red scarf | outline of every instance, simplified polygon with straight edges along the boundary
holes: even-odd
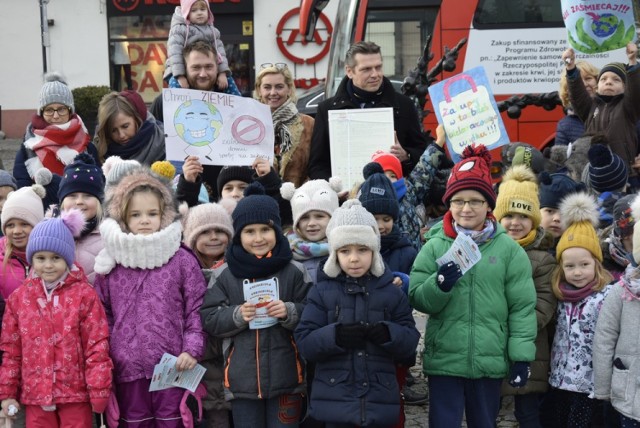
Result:
[[[32,123],[34,136],[23,143],[27,148],[35,152],[43,166],[55,174],[62,176],[65,166],[72,163],[76,155],[85,151],[90,141],[90,137],[80,117],[75,114],[71,116],[70,121],[64,124],[48,124],[40,116],[36,115],[32,118]]]

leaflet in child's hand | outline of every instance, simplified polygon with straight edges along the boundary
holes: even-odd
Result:
[[[267,306],[270,302],[279,300],[279,291],[278,280],[275,278],[252,282],[244,279],[243,286],[244,297],[247,302],[252,303],[256,305],[256,314],[253,320],[249,322],[249,329],[260,329],[269,327],[278,323],[278,319],[267,315]]]
[[[436,263],[440,266],[452,261],[459,265],[462,274],[466,273],[469,270],[481,259],[482,255],[476,243],[469,237],[463,233],[459,233],[451,247],[443,256],[436,260]]]
[[[178,371],[176,368],[177,357],[167,353],[162,356],[160,363],[155,366],[149,390],[149,392],[167,389],[173,387],[179,387],[194,392],[199,384],[206,370],[204,367],[198,364],[192,369],[188,370]]]

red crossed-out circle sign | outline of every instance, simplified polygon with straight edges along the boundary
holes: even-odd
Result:
[[[288,47],[293,45],[299,37],[300,43],[305,47],[308,43],[300,33],[300,31],[295,24],[293,28],[285,28],[285,24],[290,21],[292,17],[299,15],[300,11],[300,6],[286,12],[280,20],[276,28],[277,44],[282,54],[291,61],[296,64],[313,64],[318,62],[327,55],[330,48],[331,36],[333,29],[331,22],[325,14],[320,13],[319,20],[324,24],[326,33],[325,40],[323,40],[317,28],[314,30],[313,41],[321,47],[320,53],[307,58],[302,58],[295,55],[290,52]],[[286,40],[282,38],[284,31],[290,32]],[[293,21],[297,23],[298,19]]]
[[[237,117],[232,124],[231,132],[235,140],[244,145],[255,145],[262,142],[266,134],[266,127],[261,121],[254,117],[249,115],[242,115]]]
[[[129,12],[137,8],[138,4],[139,4],[139,0],[112,0],[114,7],[123,12]]]

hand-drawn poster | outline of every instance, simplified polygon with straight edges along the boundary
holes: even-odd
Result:
[[[274,131],[271,113],[268,106],[255,100],[221,93],[197,90],[168,88],[163,90],[164,129],[167,160],[182,161],[189,155],[196,155],[202,164],[217,165],[251,165],[257,157],[267,158],[273,165],[274,149]]]
[[[573,49],[586,54],[593,54],[617,49],[625,47],[630,41],[634,40],[636,34],[633,4],[632,0],[561,0],[562,16],[567,30],[569,43]]]
[[[446,134],[446,140],[452,160],[458,162],[464,149],[468,146],[473,144],[477,145],[482,144],[490,150],[509,143],[509,139],[488,81],[484,68],[480,66],[466,71],[429,87],[429,94],[439,122],[444,126]]]

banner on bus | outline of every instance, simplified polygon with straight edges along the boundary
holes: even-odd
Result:
[[[429,94],[439,122],[444,126],[448,148],[453,161],[458,162],[461,158],[461,154],[467,146],[483,144],[490,150],[509,143],[509,139],[488,81],[484,67],[480,66],[466,71],[429,87]]]
[[[635,38],[635,21],[632,0],[608,0],[604,1],[590,0],[561,0],[562,14],[567,31],[569,43],[573,49],[586,54],[593,54],[622,48]]]

